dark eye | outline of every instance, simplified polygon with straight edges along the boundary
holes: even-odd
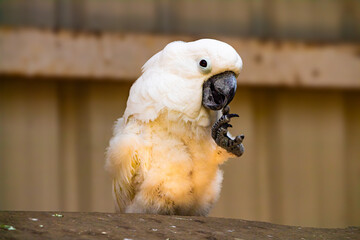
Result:
[[[199,63],[199,64],[201,67],[206,68],[208,64],[206,60],[204,59],[202,59]]]
[[[200,65],[198,65],[202,73],[206,74],[210,72],[211,72],[211,63],[209,59],[205,58],[201,58],[198,63]]]

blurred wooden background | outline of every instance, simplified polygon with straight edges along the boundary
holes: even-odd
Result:
[[[273,38],[280,39],[284,38],[333,41],[344,40],[360,40],[360,1],[355,0],[224,0],[118,0],[3,0],[0,3],[0,24],[19,27],[28,26],[33,26],[41,28],[66,29],[101,32],[105,31],[118,32],[165,33],[180,34],[203,35],[215,34],[239,36],[254,36],[264,38]]]
[[[35,0],[2,0],[0,7],[0,210],[114,211],[110,179],[103,169],[105,149],[111,136],[113,123],[124,111],[129,89],[147,58],[163,47],[166,41],[180,35],[192,38],[207,36],[221,36],[236,44],[244,61],[244,73],[240,75],[237,95],[231,105],[232,110],[241,116],[234,123],[233,133],[244,133],[246,152],[242,158],[229,160],[223,167],[225,173],[222,194],[211,215],[316,227],[338,227],[360,224],[360,76],[359,71],[360,1],[313,0],[230,1],[155,1]],[[146,40],[140,41],[139,48],[118,50],[108,58],[107,52],[115,48],[119,38],[127,39],[127,32],[135,32]],[[88,59],[100,59],[107,66],[99,68],[88,63]],[[110,48],[93,51],[91,44],[98,41]],[[291,40],[284,51],[282,41]],[[257,39],[244,45],[245,38]],[[110,34],[108,38],[101,38],[103,33]],[[171,36],[157,38],[153,34]],[[123,34],[113,38],[111,34]],[[59,57],[59,53],[71,54]],[[68,60],[75,61],[67,66]],[[32,47],[35,41],[39,46]]]

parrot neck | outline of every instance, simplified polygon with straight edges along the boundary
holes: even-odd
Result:
[[[210,111],[206,109],[203,107],[201,107],[197,114],[192,115],[194,116],[188,116],[190,115],[180,113],[176,111],[165,111],[165,113],[168,119],[169,120],[173,122],[184,122],[198,127],[207,128],[210,126],[211,122],[211,116]]]
[[[207,137],[210,133],[210,113],[206,110],[200,113],[197,119],[190,119],[184,115],[178,112],[172,111],[162,111],[157,118],[152,121],[149,121],[149,123],[153,128],[157,128],[160,131],[165,131],[176,136],[180,136],[183,138],[188,138],[197,139]]]

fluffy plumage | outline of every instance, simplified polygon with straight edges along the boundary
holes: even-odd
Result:
[[[169,214],[192,215],[206,215],[219,196],[222,179],[222,171],[217,167],[232,155],[217,145],[211,137],[211,112],[202,105],[203,83],[212,76],[226,71],[230,71],[238,75],[242,67],[242,60],[233,48],[227,44],[216,40],[203,39],[193,42],[173,42],[169,44],[161,51],[152,57],[143,67],[143,73],[131,87],[126,109],[123,117],[118,120],[114,129],[114,134],[107,152],[106,168],[113,177],[113,195],[117,210],[123,212]],[[206,59],[209,65],[206,72],[198,66],[201,59]]]

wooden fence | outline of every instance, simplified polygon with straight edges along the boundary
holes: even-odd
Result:
[[[22,27],[26,26],[55,29],[66,29],[99,32],[109,31],[114,32],[127,32],[181,34],[202,36],[227,35],[247,37],[251,36],[265,38],[313,40],[320,41],[328,40],[335,41],[343,40],[350,41],[360,41],[360,1],[356,0],[227,0],[131,0],[78,0],[74,1],[68,0],[1,0],[0,5],[0,25]]]
[[[244,133],[246,151],[244,156],[239,159],[229,160],[223,167],[225,174],[221,198],[212,212],[212,216],[230,217],[257,220],[296,225],[338,227],[348,225],[360,225],[360,150],[359,146],[360,132],[360,95],[358,91],[344,90],[328,90],[244,87],[240,86],[232,105],[232,111],[240,114],[240,119],[234,122],[234,133]],[[21,79],[1,79],[0,91],[0,210],[53,210],[76,211],[113,211],[110,180],[103,168],[105,149],[111,136],[112,126],[115,120],[123,114],[130,83],[125,82],[53,81]]]

